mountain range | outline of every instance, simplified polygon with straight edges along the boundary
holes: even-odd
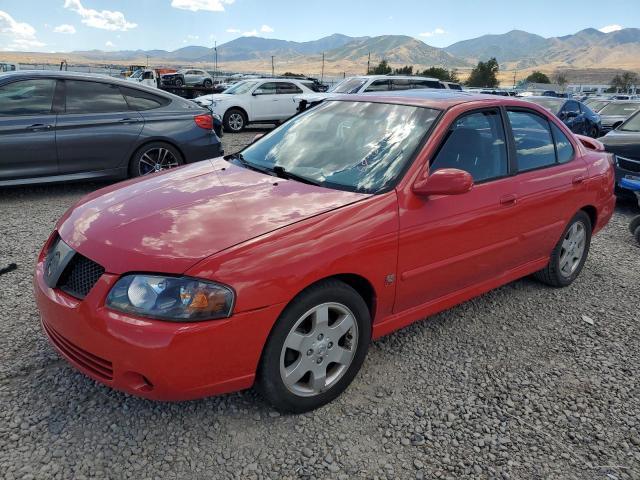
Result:
[[[271,71],[271,56],[275,58],[279,68],[310,73],[319,71],[321,54],[325,53],[325,72],[362,72],[370,56],[372,66],[384,58],[393,66],[413,65],[417,67],[441,66],[467,71],[480,60],[496,57],[502,69],[523,71],[535,69],[550,72],[560,69],[623,69],[640,71],[640,29],[628,28],[609,33],[590,28],[571,35],[547,38],[517,29],[503,34],[492,34],[458,42],[444,48],[433,47],[413,37],[400,35],[388,35],[369,37],[352,37],[341,34],[335,34],[313,41],[301,42],[255,37],[241,37],[216,47],[221,68],[250,71]],[[173,51],[158,50],[82,51],[60,54],[75,61],[100,62],[165,64],[177,65],[212,64],[214,56],[213,48],[201,46],[189,46]],[[24,54],[35,58],[38,54]]]

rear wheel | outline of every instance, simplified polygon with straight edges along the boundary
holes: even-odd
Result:
[[[212,86],[212,81],[209,79],[205,79],[203,83],[203,86],[206,88],[211,88]]]
[[[636,228],[634,235],[636,241],[640,244],[640,226]]]
[[[178,150],[171,145],[161,142],[156,142],[145,145],[137,150],[130,163],[129,170],[130,177],[135,177],[142,176],[176,167],[180,165],[184,164],[184,159]]]
[[[237,109],[229,109],[225,114],[223,120],[224,127],[227,132],[238,133],[242,131],[245,128],[247,121],[245,114],[241,110]]]
[[[182,87],[184,85],[184,81],[181,79],[179,78],[175,80],[175,86],[178,87]]]
[[[340,281],[331,280],[317,284],[301,294],[289,304],[278,320],[271,333],[264,350],[258,372],[257,387],[265,398],[279,410],[298,413],[315,409],[333,400],[345,390],[359,371],[367,352],[371,336],[371,318],[366,304],[354,289]]]
[[[572,218],[559,241],[552,252],[549,263],[545,268],[534,274],[537,279],[551,286],[558,287],[567,287],[577,278],[581,271],[587,258],[590,246],[591,234],[592,228],[590,218],[584,211],[580,211]]]

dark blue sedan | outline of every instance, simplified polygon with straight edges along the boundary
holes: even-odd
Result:
[[[523,97],[522,100],[530,101],[539,105],[549,110],[561,120],[574,133],[595,138],[599,137],[602,129],[601,120],[600,116],[592,111],[588,106],[578,101],[571,99],[557,98],[545,96],[531,96],[529,97]]]
[[[223,155],[220,139],[215,129],[221,125],[209,111],[188,100],[157,90],[104,76],[48,71],[21,71],[0,75],[0,186],[88,179],[120,179],[148,174],[188,163]]]

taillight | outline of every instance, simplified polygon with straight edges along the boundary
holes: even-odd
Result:
[[[213,128],[213,118],[211,114],[202,114],[204,115],[199,115],[194,117],[194,120],[197,126],[204,129],[208,130],[212,130]]]

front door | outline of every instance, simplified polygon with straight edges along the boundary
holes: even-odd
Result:
[[[394,311],[398,312],[437,300],[500,275],[518,264],[515,246],[520,233],[517,219],[519,210],[516,198],[516,185],[514,177],[510,175],[509,159],[503,119],[500,109],[492,108],[465,114],[453,122],[443,143],[430,163],[430,172],[443,168],[457,168],[470,172],[475,183],[470,192],[458,195],[423,198],[414,197],[409,205],[400,205],[400,227],[397,296]]]
[[[52,109],[54,95],[56,88],[56,80],[43,78],[18,81],[0,86],[0,181],[55,175],[58,173],[58,167],[55,140],[56,116]]]
[[[136,111],[130,110],[118,86],[106,83],[80,80],[65,80],[66,100],[66,110],[58,116],[56,140],[60,172],[65,174],[121,168],[127,165],[133,153],[136,141],[143,127],[143,117]]]

